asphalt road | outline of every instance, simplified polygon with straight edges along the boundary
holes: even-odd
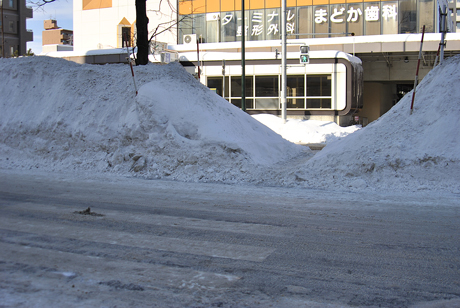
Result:
[[[229,186],[214,184],[190,184],[153,180],[129,179],[79,179],[70,176],[0,171],[0,307],[348,307],[460,307],[460,196],[364,194],[262,187]]]

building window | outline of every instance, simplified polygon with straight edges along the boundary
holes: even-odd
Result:
[[[205,14],[195,14],[197,15],[193,15],[193,26],[197,39],[201,43],[207,43],[206,28],[206,21]]]
[[[122,27],[122,47],[131,47],[131,27]]]
[[[331,89],[332,83],[332,79],[330,74],[322,75],[287,75],[287,108],[294,109],[331,109],[332,93]],[[279,75],[275,76],[246,76],[246,86],[245,91],[247,109],[269,110],[280,110]],[[225,98],[237,107],[241,108],[241,76],[231,76],[226,77],[225,90]],[[223,77],[207,77],[207,86],[213,91],[222,97],[223,89]]]
[[[307,75],[307,109],[331,109],[331,75]]]
[[[431,33],[434,32],[434,19],[435,13],[434,15],[435,10],[434,9],[435,5],[433,0],[419,0],[419,10],[418,14],[419,18],[419,27],[418,32],[422,32],[423,25],[425,25],[425,32]]]
[[[236,106],[241,108],[242,80],[241,76],[230,76],[230,83],[231,103]],[[245,76],[245,96],[246,108],[250,109],[254,109],[253,96],[253,76]]]
[[[400,33],[417,33],[417,1],[415,0],[407,0],[403,1],[400,1]]]
[[[14,32],[14,21],[9,21],[9,30],[10,32]]]
[[[329,16],[330,18],[329,6],[314,6],[313,9],[313,18],[314,28],[315,38],[317,38],[328,37],[329,29]]]
[[[14,0],[9,0],[9,7],[14,8]]]
[[[305,79],[303,75],[298,76],[287,76],[287,85],[286,83],[287,89],[287,108],[296,108],[305,109]]]
[[[301,34],[298,38],[312,38],[313,28],[312,19],[312,8],[311,6],[309,7],[302,7],[298,8],[298,33]]]
[[[387,1],[389,2],[382,2],[381,9],[381,14],[380,14],[382,25],[382,34],[398,34],[398,25],[399,17],[398,6],[398,2],[393,2]],[[411,9],[408,9],[408,20],[406,24],[407,30],[408,31],[413,28],[413,31],[415,31],[416,23],[416,17],[414,17],[414,21],[412,23],[411,16]],[[405,3],[409,2],[413,2],[411,0],[401,1]],[[414,12],[417,10],[415,5]]]
[[[233,12],[222,12],[221,19],[221,41],[224,42],[232,42],[236,41],[237,25],[237,21],[236,14]]]
[[[210,13],[206,15],[206,34],[207,32],[206,41],[208,43],[215,43],[219,42],[220,34],[220,30],[219,25],[220,27],[219,18],[220,20],[219,14]]]
[[[280,23],[280,9],[276,8],[272,8],[274,9],[266,9],[265,12],[265,22],[266,20],[264,31],[265,31],[266,39],[269,40],[276,40],[280,39],[281,24]],[[288,35],[291,28],[294,33],[293,29],[294,25],[292,21],[287,21],[288,24],[291,24],[291,27],[287,26]],[[288,38],[292,38],[294,37],[290,37]]]
[[[256,41],[265,40],[265,32],[266,26],[265,21],[264,10],[250,10],[249,15],[250,19],[249,20],[249,29],[248,33],[249,35],[249,39],[252,41]]]
[[[209,89],[213,91],[217,94],[223,97],[228,98],[229,96],[229,77],[225,77],[226,82],[225,85],[225,97],[223,94],[223,77],[208,77],[207,80],[207,85]]]

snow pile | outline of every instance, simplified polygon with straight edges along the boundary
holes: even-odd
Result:
[[[444,62],[429,73],[417,87],[413,115],[410,114],[412,91],[403,97],[400,102],[379,119],[366,127],[340,140],[329,144],[313,158],[302,166],[301,170],[293,174],[297,180],[303,181],[305,186],[351,189],[370,188],[380,190],[438,190],[460,193],[460,70],[460,57],[458,56]]]
[[[0,59],[0,76],[4,82],[0,83],[0,168],[37,169],[47,171],[83,171],[92,174],[98,172],[189,181],[207,181],[229,183],[249,183],[341,190],[413,191],[424,190],[460,193],[460,86],[460,55],[446,61],[425,77],[417,89],[414,112],[410,114],[412,91],[381,118],[361,130],[357,127],[341,128],[330,122],[289,120],[285,125],[280,118],[264,115],[251,117],[212,92],[193,78],[179,64],[135,66],[136,83],[140,88],[136,97],[129,66],[123,64],[98,66],[77,64],[60,59],[41,57],[14,59]],[[306,147],[294,144],[284,139],[300,143],[327,143],[326,147],[314,156]],[[266,124],[285,138],[277,134],[260,122]]]
[[[341,127],[334,122],[328,121],[307,120],[293,119],[287,119],[285,124],[283,119],[274,115],[264,114],[260,114],[256,115],[253,115],[253,117],[268,127],[279,134],[285,139],[295,143],[301,144],[322,143],[327,143],[344,137],[352,133],[361,128],[362,127],[356,125],[345,127]]]
[[[136,82],[140,89],[136,97],[129,67],[123,64],[98,66],[77,64],[60,59],[43,57],[0,60],[2,82],[0,86],[0,168],[38,168],[48,170],[89,170],[93,172],[113,172],[121,174],[140,174],[144,176],[158,178],[166,177],[188,181],[217,181],[230,182],[244,179],[246,173],[264,166],[271,165],[309,151],[304,147],[289,142],[203,86],[178,64],[135,67]]]

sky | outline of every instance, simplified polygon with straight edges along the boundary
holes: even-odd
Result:
[[[278,186],[341,191],[390,193],[399,192],[460,194],[460,99],[460,55],[450,58],[434,69],[423,79],[417,88],[413,112],[410,112],[412,92],[403,97],[390,111],[363,128],[354,127],[342,128],[332,122],[288,119],[285,124],[276,116],[250,116],[207,88],[189,74],[177,63],[162,65],[152,64],[134,67],[137,95],[129,66],[124,64],[96,65],[82,65],[62,59],[39,56],[14,59],[1,59],[0,90],[0,169],[36,170],[42,172],[74,174],[132,177],[190,182],[208,182],[240,185]],[[327,143],[321,151],[316,152],[299,143],[319,143]]]
[[[69,30],[73,30],[73,2],[70,0],[56,0],[55,2],[49,3],[41,8],[37,8],[32,6],[34,10],[33,13],[33,18],[27,20],[27,29],[33,30],[33,41],[27,43],[27,49],[31,48],[35,54],[39,54],[42,50],[42,31],[44,31],[43,25],[45,20],[49,19],[53,19],[57,20],[58,27]]]

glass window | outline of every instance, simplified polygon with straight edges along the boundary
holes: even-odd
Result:
[[[275,109],[275,110],[279,109],[279,98],[257,98],[255,101],[256,105],[256,109],[266,109],[264,110],[271,109]]]
[[[307,78],[307,96],[311,97],[312,96],[331,96],[331,75],[308,75]]]
[[[207,43],[214,43],[219,42],[220,31],[219,28],[219,21],[217,20],[207,20],[206,23],[206,31],[207,35],[206,40]]]
[[[250,10],[249,15],[250,16],[249,23],[249,28],[248,32],[249,34],[250,40],[255,41],[264,40],[265,38],[265,14],[264,10]]]
[[[179,22],[179,33],[178,42],[179,44],[183,44],[184,43],[183,40],[184,35],[192,34],[193,32],[193,19],[192,15],[184,15],[180,17]]]
[[[313,15],[314,28],[315,38],[328,37],[329,29],[329,6],[315,6],[313,7],[313,11],[314,17]]]
[[[280,27],[280,9],[278,8],[274,8],[272,9],[266,9],[265,12],[266,27],[265,32],[267,41],[268,40],[276,40],[280,39],[281,30]]]
[[[197,15],[193,15],[193,21],[194,29],[197,39],[201,43],[206,43],[206,21],[205,14],[195,14]]]
[[[417,33],[417,0],[405,0],[400,2],[399,18],[400,20],[400,33]]]
[[[215,77],[208,77],[207,80],[207,85],[210,90],[221,96],[222,96],[223,84],[223,78]]]
[[[347,16],[346,5],[344,4],[340,4],[336,5],[330,5],[330,33],[340,33],[331,35],[332,37],[337,36],[344,36],[346,31],[346,24]]]
[[[348,4],[347,9],[347,19],[348,33],[352,33],[357,36],[359,36],[363,35],[363,25],[364,15],[363,4],[359,3],[354,3],[352,4]]]
[[[278,76],[256,76],[255,79],[255,90],[256,88],[255,95],[257,97],[279,97],[278,78]]]
[[[235,13],[233,12],[222,12],[221,17],[221,41],[224,42],[232,42],[236,41],[237,25],[237,18]]]
[[[305,97],[304,89],[305,91],[304,82],[304,78],[303,74],[298,76],[287,76],[287,108],[305,108],[304,103],[304,95]]]
[[[322,108],[325,109],[330,109],[331,107],[331,99],[327,98],[319,98],[311,99],[307,98],[307,108],[316,109]]]
[[[296,8],[287,8],[286,11],[286,32],[288,36],[288,38],[293,39],[298,37],[292,35],[298,33],[296,25],[298,24],[297,19],[297,12]]]
[[[9,0],[9,5],[12,9],[14,6],[14,0]]]
[[[254,100],[252,99],[247,99],[246,97],[245,101],[245,105],[246,109],[254,109]],[[231,99],[231,103],[237,107],[240,108],[242,108],[242,100],[240,99]]]
[[[322,108],[331,109],[331,75],[308,75],[307,78],[307,108]]]
[[[243,33],[242,26],[242,18],[241,11],[235,11],[234,13],[237,20],[236,36],[236,40],[241,42],[241,38]],[[245,40],[249,40],[249,36],[251,33],[249,30],[249,20],[250,22],[249,12],[247,9],[245,12],[245,36]]]
[[[382,34],[398,34],[398,2],[382,2],[381,8],[382,28]],[[408,24],[413,26],[413,31],[415,31],[415,24],[412,25],[411,21],[409,21]],[[400,2],[413,1],[411,0],[406,0]]]
[[[312,7],[301,7],[299,8],[298,9],[298,33],[301,34],[305,34],[303,35],[299,35],[299,38],[312,38],[311,32],[312,34],[313,32],[313,25],[312,20],[313,22],[312,13]]]
[[[241,76],[231,76],[231,97],[241,97],[242,95],[242,89],[241,84],[242,86],[241,80]],[[245,96],[248,97],[253,97],[253,76],[246,76],[245,79]]]
[[[370,3],[364,3],[364,25],[365,35],[380,35],[380,4],[377,2],[372,2]]]
[[[425,31],[431,33],[435,32],[434,25],[434,5],[435,5],[433,0],[419,0],[419,31],[417,32],[422,32],[423,25],[425,25]]]
[[[222,96],[223,90],[223,77],[208,77],[207,80],[207,85],[210,90],[221,96]],[[225,77],[226,82],[225,87],[225,98],[228,98],[229,90],[229,77]]]
[[[131,27],[122,27],[122,47],[131,47]]]
[[[286,83],[287,89],[287,96],[290,97],[297,97],[301,96],[303,97],[305,95],[304,90],[304,78],[303,74],[298,76],[287,76],[287,85]]]

